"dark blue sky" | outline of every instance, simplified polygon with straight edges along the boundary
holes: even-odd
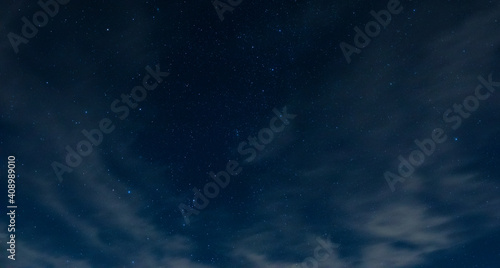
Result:
[[[371,268],[404,267],[498,267],[500,262],[500,223],[499,138],[500,64],[499,5],[494,1],[277,1],[221,0],[215,3],[224,12],[222,21],[211,1],[41,1],[52,4],[46,11],[35,1],[3,1],[0,13],[0,164],[2,175],[7,173],[7,156],[16,156],[16,261],[8,259],[7,175],[1,189],[5,193],[0,221],[1,267],[175,267],[198,268],[235,267],[247,268],[336,267]],[[44,12],[50,12],[44,26],[21,30],[26,21],[43,20]],[[393,187],[385,180],[389,171]]]

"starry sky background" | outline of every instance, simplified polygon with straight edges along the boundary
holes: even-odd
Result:
[[[500,260],[499,118],[499,92],[480,104],[480,108],[455,131],[447,131],[449,137],[408,180],[391,193],[383,175],[386,170],[396,171],[398,154],[406,156],[416,147],[412,140],[428,138],[435,127],[445,127],[441,118],[444,111],[473,93],[480,75],[500,81],[499,27],[500,5],[495,1],[401,1],[404,10],[348,64],[339,47],[340,42],[353,43],[354,26],[362,27],[371,20],[370,11],[385,9],[388,1],[244,1],[220,21],[210,1],[71,1],[27,44],[21,44],[16,55],[7,38],[9,32],[20,34],[21,18],[41,10],[35,1],[3,1],[0,13],[0,139],[1,171],[6,175],[7,155],[16,155],[17,249],[15,262],[6,259],[7,217],[3,212],[0,221],[1,267],[176,267],[199,268],[232,267],[298,267],[305,258],[313,256],[318,236],[335,247],[333,254],[317,266],[366,268],[391,267],[498,267]],[[223,170],[228,160],[244,160],[237,152],[238,144],[268,125],[274,110],[284,107],[297,116],[251,163],[241,165],[244,170],[186,226],[178,206],[193,199],[192,187],[202,188],[210,179],[207,172]],[[50,163],[64,161],[66,144],[74,147],[82,138],[81,130],[96,128],[102,117],[110,117],[117,126],[82,164],[59,183]],[[110,104],[142,81],[145,66],[158,64],[171,74],[122,122],[110,110]],[[7,179],[4,175],[2,206],[7,205]]]

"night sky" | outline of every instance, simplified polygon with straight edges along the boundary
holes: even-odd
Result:
[[[1,178],[0,267],[41,267],[268,268],[500,267],[500,106],[500,4],[496,1],[395,1],[252,1],[248,0],[150,1],[3,0],[0,12],[0,165]],[[15,231],[9,229],[8,156],[15,156]],[[11,234],[15,234],[15,257],[8,251]]]

